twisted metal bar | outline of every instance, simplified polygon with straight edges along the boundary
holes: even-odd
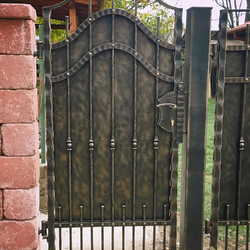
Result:
[[[49,232],[48,237],[48,241],[50,250],[54,250],[55,248],[55,215],[54,213],[55,209],[55,192],[54,185],[55,177],[54,171],[55,167],[54,156],[54,143],[53,139],[54,137],[53,114],[52,88],[51,73],[51,48],[50,37],[51,29],[50,25],[51,9],[49,8],[43,8],[44,24],[44,74],[45,78],[46,98],[46,105],[47,127],[47,164],[48,186],[48,228]]]
[[[224,105],[224,98],[225,76],[226,44],[226,36],[227,16],[227,12],[222,11],[220,18],[220,32],[218,40],[219,45],[219,49],[218,64],[219,65],[218,72],[218,79],[217,77],[218,84],[216,101],[215,122],[215,128],[214,151],[214,160],[213,173],[212,192],[211,219],[212,225],[211,232],[211,240],[210,245],[216,249],[217,249],[218,226],[219,216],[219,205],[220,189],[221,169],[222,139],[223,127]]]

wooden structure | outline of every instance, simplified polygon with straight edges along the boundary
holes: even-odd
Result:
[[[247,26],[250,25],[250,21],[249,21],[245,23],[227,31],[227,34],[232,35],[233,35],[234,39],[242,41],[246,41],[246,34]]]
[[[82,22],[88,17],[89,1],[87,0],[73,0],[69,2],[69,3],[58,9],[53,10],[52,15],[52,19],[65,20],[65,16],[69,14],[70,20],[70,33],[72,33],[77,29],[78,25]],[[16,3],[29,4],[33,6],[36,10],[38,16],[42,16],[42,8],[45,6],[50,6],[58,3],[62,1],[58,0],[7,0],[3,0],[0,2],[5,3]],[[104,8],[105,2],[105,0],[92,0],[92,13],[94,13]]]

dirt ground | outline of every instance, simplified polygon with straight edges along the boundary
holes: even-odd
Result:
[[[40,168],[40,212],[44,214],[47,214],[47,169],[46,165],[42,165]],[[204,234],[203,243],[203,249],[205,250],[210,249],[209,244],[210,246],[210,238],[208,237]],[[234,250],[235,248],[235,240],[229,238],[228,246],[228,250]],[[218,249],[225,249],[225,244],[224,240],[220,239],[218,242]],[[177,229],[178,228],[179,230],[180,226],[180,217],[178,213]],[[243,245],[239,245],[237,249],[242,250],[246,248],[247,247]],[[178,229],[177,236],[177,242],[179,242],[180,235]],[[181,249],[179,247],[179,243],[177,243],[177,249]],[[158,248],[156,249],[160,249],[162,248]]]

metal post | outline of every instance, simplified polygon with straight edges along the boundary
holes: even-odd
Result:
[[[40,78],[44,79],[42,81],[43,87],[39,89],[42,89],[42,93],[41,106],[40,114],[41,132],[41,163],[44,164],[46,163],[46,156],[45,135],[46,137],[45,132],[45,87],[44,70],[44,58],[43,58],[39,60],[38,63],[40,66]],[[43,25],[39,25],[39,42],[40,40],[43,44]],[[42,54],[43,56],[43,51]]]
[[[205,159],[207,103],[207,82],[209,55],[210,33],[210,28],[211,8],[204,8],[194,7],[187,10],[186,34],[185,41],[185,62],[184,81],[187,87],[188,93],[186,100],[184,135],[182,159],[182,172],[181,195],[181,234],[180,249],[185,250],[199,250],[203,249],[203,223],[204,181]]]

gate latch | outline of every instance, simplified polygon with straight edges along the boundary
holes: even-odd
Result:
[[[40,41],[38,41],[37,44],[37,51],[34,52],[34,56],[38,58],[38,59],[42,59],[43,57],[43,43]]]
[[[158,99],[159,104],[157,106],[159,109],[159,113],[158,120],[157,122],[160,127],[169,132],[175,132],[176,130],[176,111],[177,107],[176,98],[176,93],[174,92],[170,92]]]
[[[48,225],[47,221],[43,221],[45,220],[41,221],[41,229],[39,230],[39,234],[41,234],[43,238],[43,239],[47,239],[48,237],[47,231]]]

